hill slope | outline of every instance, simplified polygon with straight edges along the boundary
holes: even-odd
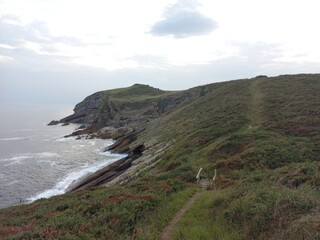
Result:
[[[99,127],[108,126],[120,127],[129,125],[135,127],[143,125],[152,120],[159,117],[164,113],[168,112],[199,97],[203,93],[203,89],[200,87],[181,92],[164,91],[146,85],[136,84],[130,87],[98,92],[91,95],[86,98],[80,103],[75,106],[73,114],[65,118],[60,120],[60,122],[67,123],[79,123],[95,125]]]
[[[217,169],[218,176],[215,184],[216,190],[204,192],[176,229],[174,239],[316,239],[320,238],[320,197],[319,137],[320,133],[320,75],[287,75],[271,78],[263,77],[208,85],[181,92],[165,92],[145,86],[135,85],[129,88],[100,92],[114,107],[116,114],[111,116],[109,110],[96,111],[100,108],[106,109],[103,101],[98,104],[89,120],[82,116],[82,122],[118,126],[129,125],[136,130],[136,135],[128,144],[129,152],[134,152],[139,147],[140,155],[132,161],[131,167],[121,175],[115,178],[106,186],[70,193],[47,200],[40,200],[30,205],[14,207],[0,211],[0,236],[4,238],[40,238],[45,239],[65,237],[69,238],[124,239],[158,239],[162,230],[178,210],[198,188],[194,183],[196,172],[203,167],[202,178],[212,177]],[[137,123],[136,119],[129,116],[144,116],[144,120]],[[171,107],[164,111],[159,111],[161,104]],[[87,105],[75,107],[75,115]],[[116,115],[127,121],[114,121]],[[69,118],[62,121],[73,121]],[[150,103],[153,107],[150,112]]]

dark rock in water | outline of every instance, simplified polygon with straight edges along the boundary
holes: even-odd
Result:
[[[59,124],[59,121],[55,120],[52,120],[51,122],[46,125],[50,126]]]
[[[95,136],[91,134],[90,134],[86,136],[85,139],[94,139]]]
[[[67,126],[71,124],[68,123],[63,123],[62,126]]]
[[[78,127],[77,130],[85,129],[86,127],[86,125],[82,125]]]
[[[138,130],[140,131],[136,131],[130,132],[118,138],[116,142],[107,148],[106,151],[110,151],[113,153],[129,153],[130,149],[130,145],[135,139],[136,141],[137,135],[143,130]]]
[[[69,192],[76,191],[90,187],[100,185],[111,180],[120,175],[124,172],[130,167],[133,160],[134,159],[128,158],[130,157],[125,157],[99,170],[93,174],[75,183],[68,187],[67,191]]]

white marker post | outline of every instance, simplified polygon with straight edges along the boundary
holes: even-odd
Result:
[[[214,176],[212,180],[214,185],[214,191],[216,189],[215,178],[216,180],[217,173],[215,168],[214,170]]]
[[[201,167],[198,172],[197,177],[196,175],[197,183],[200,183],[200,174],[202,170],[202,167]]]

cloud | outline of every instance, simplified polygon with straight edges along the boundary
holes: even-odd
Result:
[[[8,15],[0,17],[0,45],[8,46],[7,51],[10,47],[13,49],[24,49],[31,50],[30,48],[31,44],[36,53],[40,54],[40,53],[49,55],[55,52],[53,45],[59,43],[71,46],[82,46],[86,45],[76,38],[64,36],[52,36],[48,30],[47,26],[44,22],[38,21],[34,21],[28,24],[22,24],[18,18],[11,15]]]
[[[201,35],[205,35],[217,28],[217,23],[213,20],[203,15],[196,9],[199,4],[197,1],[189,0],[179,0],[174,4],[168,6],[163,13],[164,19],[160,21],[155,23],[151,28],[150,33],[156,36],[162,36],[171,35],[177,38],[184,38]]]
[[[42,71],[50,69],[54,67],[62,69],[63,65],[62,62],[69,63],[75,58],[73,56],[69,56],[55,47],[58,45],[76,47],[87,46],[77,38],[65,36],[53,36],[49,31],[46,24],[40,21],[33,21],[27,24],[23,24],[19,19],[20,18],[10,15],[0,16],[0,63],[3,64],[6,62],[18,69],[18,67],[25,69],[32,69],[35,71]]]
[[[28,102],[57,103],[70,103],[75,104],[94,92],[102,90],[129,86],[135,83],[141,83],[168,90],[178,90],[220,81],[254,77],[258,75],[264,75],[273,76],[281,74],[292,74],[304,72],[314,73],[319,72],[320,64],[317,62],[312,63],[308,62],[302,63],[283,62],[277,61],[282,54],[281,45],[262,43],[256,43],[234,42],[234,46],[238,48],[238,55],[212,61],[207,64],[190,64],[183,66],[175,66],[166,64],[166,58],[150,55],[136,55],[133,58],[145,65],[155,65],[160,62],[163,68],[157,67],[139,68],[133,69],[125,68],[114,71],[110,71],[84,66],[66,66],[58,62],[52,63],[47,66],[42,66],[50,61],[44,58],[32,64],[43,64],[38,67],[38,71],[8,62],[0,63],[0,102]],[[30,58],[26,55],[26,60]]]

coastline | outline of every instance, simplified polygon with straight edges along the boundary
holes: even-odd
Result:
[[[75,132],[71,135],[82,136],[82,134],[86,132],[90,132],[90,134],[85,136],[91,138],[103,138],[110,139],[114,140],[114,143],[107,147],[104,151],[106,152],[110,152],[110,154],[125,155],[125,157],[121,158],[86,176],[74,182],[67,188],[66,192],[71,192],[80,190],[95,186],[101,185],[111,181],[117,177],[121,175],[132,166],[133,161],[141,156],[144,149],[138,146],[136,149],[131,150],[129,146],[135,139],[136,141],[137,136],[142,130],[137,131],[133,129],[129,128],[120,128],[116,129],[108,127],[104,128],[94,132],[89,128]]]
[[[117,158],[114,160],[107,160],[101,163],[101,162],[87,168],[74,172],[70,173],[60,181],[56,183],[54,187],[46,190],[28,198],[23,201],[16,204],[15,205],[31,203],[42,198],[47,198],[91,187],[100,185],[109,182],[123,173],[129,168],[131,167],[133,161],[141,156],[144,149],[139,149],[139,147],[131,152],[129,145],[137,138],[137,136],[143,129],[137,131],[129,127],[119,127],[121,128],[106,127],[98,129],[94,126],[90,126],[85,128],[79,128],[75,131],[63,137],[66,140],[72,137],[77,141],[82,139],[89,140],[96,139],[109,140],[114,141],[102,150],[100,154],[107,155],[112,158]],[[61,126],[65,126],[63,122]],[[49,123],[48,126],[53,125]]]
[[[37,194],[26,199],[26,203],[31,203],[39,199],[45,198],[49,198],[55,196],[64,194],[68,192],[72,187],[74,185],[93,174],[98,171],[116,162],[123,157],[122,154],[118,154],[107,152],[109,153],[103,152],[108,158],[108,159],[101,162],[98,162],[92,165],[82,169],[76,170],[78,171],[71,172],[64,177],[64,178],[59,181],[51,188]],[[96,153],[99,154],[101,153]]]
[[[99,137],[95,140],[106,143],[101,145],[92,152],[91,157],[94,157],[94,155],[98,155],[97,158],[101,160],[89,163],[79,168],[79,167],[72,171],[65,172],[65,174],[60,178],[56,179],[52,186],[31,194],[31,195],[24,197],[19,197],[19,196],[8,204],[0,208],[3,209],[18,205],[29,204],[40,199],[45,198],[49,198],[55,196],[62,195],[71,191],[71,190],[76,184],[100,171],[102,169],[104,169],[109,166],[115,164],[120,160],[127,157],[127,154],[123,153],[119,153],[108,151],[108,148],[114,145],[115,141],[112,139],[108,138],[103,141],[99,140]],[[91,143],[87,145],[93,144],[94,147],[93,141],[95,141],[91,135],[83,135],[80,141],[76,140],[76,137],[62,137],[51,141],[58,142],[63,142],[67,141],[68,143],[67,147],[79,146],[80,144],[80,148],[84,142]],[[73,145],[73,141],[77,141],[77,145]],[[45,179],[40,181],[46,181]]]

